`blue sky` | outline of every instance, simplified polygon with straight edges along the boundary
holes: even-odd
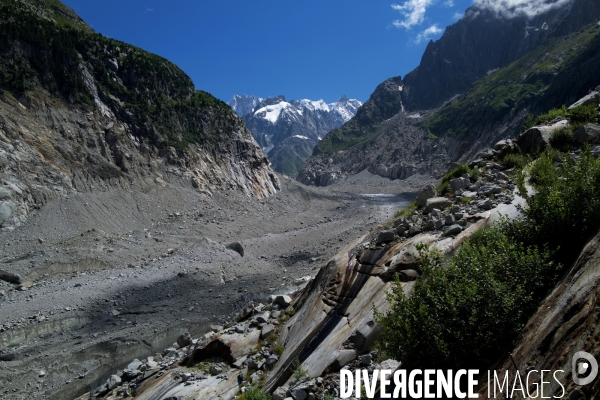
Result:
[[[265,97],[283,94],[288,100],[305,98],[335,101],[343,94],[365,101],[379,83],[392,76],[403,76],[417,66],[429,39],[438,40],[447,25],[454,23],[474,0],[410,0],[406,1],[358,0],[308,0],[302,1],[276,0],[125,0],[62,0],[97,31],[106,36],[127,42],[164,57],[175,63],[192,78],[197,88],[207,91],[226,102],[235,94],[250,94]]]

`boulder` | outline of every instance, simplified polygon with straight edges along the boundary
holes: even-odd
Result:
[[[275,329],[274,325],[270,324],[266,324],[268,325],[263,326],[261,330],[261,338],[264,339],[268,337],[269,335],[270,334],[275,331]]]
[[[482,195],[489,196],[493,194],[498,194],[502,192],[502,188],[496,185],[487,184],[489,185],[484,185],[479,189],[478,194],[478,195]]]
[[[384,361],[377,365],[377,369],[381,369],[394,371],[400,366],[400,362],[397,361],[392,359],[388,359]]]
[[[535,154],[544,150],[549,144],[551,133],[558,129],[568,126],[568,120],[562,120],[550,126],[536,126],[529,129],[523,133],[516,139],[516,143],[523,153]]]
[[[10,220],[15,208],[15,206],[12,201],[1,201],[0,204],[0,224],[1,224]]]
[[[272,394],[272,400],[283,400],[287,398],[288,396],[289,391],[287,387],[278,387]]]
[[[288,307],[291,304],[292,300],[290,296],[286,295],[279,295],[275,297],[274,303],[284,307]]]
[[[448,236],[452,236],[457,234],[461,232],[463,228],[459,225],[457,224],[455,224],[449,227],[448,228],[445,233]]]
[[[487,199],[485,200],[480,201],[477,203],[477,207],[484,210],[488,210],[492,209],[493,206],[491,201],[490,199]]]
[[[454,224],[455,220],[455,217],[453,215],[449,214],[450,215],[446,215],[444,220],[444,224],[449,226]]]
[[[588,123],[578,129],[575,134],[575,141],[580,144],[587,143],[597,143],[600,138],[600,125]]]
[[[295,400],[306,400],[308,396],[308,395],[306,391],[301,389],[296,389],[292,391],[292,398]]]
[[[449,181],[450,187],[452,192],[455,192],[461,189],[467,188],[470,184],[470,180],[468,178],[460,177],[458,178],[452,179]]]
[[[392,242],[395,238],[395,234],[393,230],[384,230],[379,233],[377,238],[376,240],[376,244],[379,244]]]
[[[4,200],[10,198],[12,193],[9,189],[2,186],[0,186],[0,200]]]
[[[436,196],[436,190],[434,185],[430,184],[429,184],[421,190],[416,200],[416,202],[417,206],[421,207],[425,206],[427,200]]]
[[[188,346],[192,344],[192,338],[188,331],[181,335],[177,338],[177,344],[182,348]]]
[[[270,313],[271,312],[267,311],[257,316],[256,319],[259,323],[267,323],[270,317]]]
[[[243,257],[244,255],[244,250],[241,244],[237,242],[233,242],[226,246],[226,248],[237,252],[238,253]]]
[[[439,210],[444,209],[449,206],[453,204],[451,200],[444,197],[435,197],[427,200],[425,205],[424,212],[427,213],[431,212],[434,208]]]
[[[568,110],[571,110],[577,107],[592,104],[599,104],[600,102],[600,93],[597,91],[592,91],[592,92],[578,100],[578,101],[574,103],[568,107]]]
[[[399,272],[399,278],[401,282],[405,282],[414,281],[419,278],[419,274],[416,270],[412,269],[407,269]]]
[[[108,390],[112,390],[113,389],[122,383],[122,382],[121,378],[117,375],[112,375],[106,382],[106,386]]]
[[[6,271],[0,270],[0,280],[15,284],[21,284],[22,280],[20,276]]]

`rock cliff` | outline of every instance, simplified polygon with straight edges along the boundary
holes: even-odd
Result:
[[[401,179],[416,173],[427,174],[438,177],[453,162],[470,160],[479,152],[500,140],[515,137],[519,134],[527,115],[536,115],[551,108],[572,103],[597,85],[600,55],[600,26],[594,23],[566,36],[548,38],[544,44],[526,54],[511,64],[489,74],[473,84],[467,92],[454,98],[440,108],[427,111],[406,111],[411,103],[405,79],[393,78],[381,84],[353,119],[340,128],[332,131],[318,144],[300,172],[298,179],[302,183],[316,185],[329,185],[365,169],[393,179]],[[382,107],[392,113],[386,116],[378,111]]]
[[[170,62],[130,45],[96,34],[70,10],[56,2],[11,0],[0,5],[0,89],[0,178],[11,198],[4,203],[2,229],[9,230],[22,223],[32,207],[40,207],[57,196],[89,191],[129,190],[134,187],[157,186],[168,180],[206,193],[217,190],[239,190],[250,196],[266,197],[274,193],[279,185],[266,157],[240,119],[227,105],[207,93],[195,90],[191,79]]]

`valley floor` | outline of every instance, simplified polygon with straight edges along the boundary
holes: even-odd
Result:
[[[4,282],[0,284],[0,397],[10,399],[41,398],[67,399],[88,391],[133,359],[151,355],[171,345],[179,335],[188,331],[195,337],[209,330],[209,325],[228,321],[238,309],[251,301],[294,289],[298,278],[315,275],[318,269],[343,246],[371,228],[391,218],[394,211],[406,205],[429,179],[418,176],[402,181],[392,181],[363,172],[339,184],[324,188],[307,187],[282,177],[282,190],[275,196],[261,201],[230,192],[209,197],[192,190],[170,185],[160,186],[141,192],[120,191],[78,194],[63,197],[46,205],[15,231],[1,234],[0,269],[19,274],[26,282],[21,289]],[[224,246],[238,241],[244,249],[244,257]]]

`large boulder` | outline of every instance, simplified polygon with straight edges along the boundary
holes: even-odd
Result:
[[[578,129],[575,134],[575,141],[580,144],[587,143],[597,143],[600,139],[600,125],[588,123]]]
[[[427,200],[436,196],[436,190],[434,185],[430,184],[429,184],[421,190],[416,200],[416,202],[417,206],[421,207],[425,206]]]
[[[520,135],[516,140],[517,145],[523,153],[535,154],[542,151],[549,146],[551,135],[554,131],[568,126],[568,120],[562,120],[550,126],[536,126],[529,129]]]
[[[429,213],[435,209],[441,210],[446,208],[452,205],[452,201],[450,199],[443,197],[435,197],[427,200],[425,206],[424,211],[425,213]]]
[[[451,191],[454,192],[458,191],[458,190],[466,188],[470,186],[470,181],[468,178],[462,177],[458,177],[460,178],[451,179],[449,182]]]
[[[600,102],[600,93],[597,91],[593,91],[568,107],[568,110],[571,110],[577,107],[592,104],[599,104]]]

